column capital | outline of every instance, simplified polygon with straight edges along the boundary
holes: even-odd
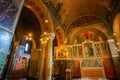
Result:
[[[49,37],[52,41],[55,37],[55,34],[53,33],[49,33]]]
[[[112,39],[108,39],[107,41],[110,42],[114,42],[116,40]]]

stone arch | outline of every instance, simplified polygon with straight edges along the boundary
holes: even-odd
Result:
[[[113,24],[113,32],[120,33],[120,13],[118,13],[115,17]]]
[[[78,28],[78,30],[81,26],[81,28],[84,27],[82,28],[87,27],[91,28],[95,26],[92,26],[98,24],[100,25],[97,27],[94,28],[96,28],[100,30],[105,33],[108,39],[109,39],[113,38],[112,34],[112,30],[111,30],[110,26],[107,21],[106,21],[100,17],[96,15],[83,15],[85,16],[80,16],[72,21],[68,26],[67,29],[67,34],[71,33],[72,29]]]
[[[117,45],[116,46],[117,51],[120,52],[120,13],[118,13],[115,17],[113,24],[113,30],[114,34],[113,32],[115,40]]]
[[[28,8],[34,13],[38,20],[41,26],[41,32],[46,32],[44,31],[49,32],[53,32],[54,28],[53,30],[53,24],[52,19],[49,13],[49,12],[44,4],[39,0],[37,0],[37,2],[34,0],[26,0],[24,4],[24,6]],[[45,23],[45,20],[48,20],[48,23]]]
[[[70,37],[71,36],[69,39],[69,44],[72,44],[77,34],[78,35],[80,33],[84,32],[85,31],[91,31],[99,34],[103,40],[107,41],[109,39],[109,35],[107,34],[106,30],[103,26],[102,24],[92,24],[94,25],[83,26],[76,29],[72,32],[71,33]]]
[[[62,26],[57,26],[56,31],[55,29],[55,34],[58,42],[58,46],[65,45],[66,42],[64,41],[66,40],[64,30],[60,27]]]

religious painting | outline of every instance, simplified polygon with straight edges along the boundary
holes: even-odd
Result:
[[[73,78],[80,78],[81,76],[80,63],[80,61],[78,60],[73,60]]]
[[[68,52],[68,48],[66,47],[61,46],[53,48],[55,49],[54,52],[55,59],[57,59],[68,58],[68,54],[71,54]]]
[[[29,58],[30,60],[30,56],[31,55],[27,54],[20,55],[20,53],[17,60],[14,59],[14,63],[13,66],[14,64],[13,70],[27,70],[28,66]]]
[[[73,58],[79,58],[78,51],[78,46],[74,46],[72,47],[73,51]]]
[[[0,27],[4,28],[5,30],[14,31],[16,22],[18,20],[18,16],[22,7],[23,1],[25,0],[0,0]]]
[[[70,60],[66,60],[66,69],[71,69],[72,67],[72,61]]]
[[[83,52],[82,45],[79,45],[78,48],[78,53],[80,58],[84,57],[83,56]]]
[[[94,61],[94,66],[97,67],[102,67],[102,63],[101,58],[95,58]]]
[[[103,58],[102,62],[103,60],[103,64],[106,77],[107,78],[116,78],[116,75],[114,69],[113,62],[111,58]]]
[[[67,55],[68,53],[68,58],[71,58],[72,54],[72,48],[69,46],[66,47],[68,52]]]
[[[87,42],[83,44],[84,48],[84,53],[85,57],[90,57],[94,56],[93,48],[93,44],[91,42]]]
[[[108,44],[107,45],[104,41],[102,44],[101,42],[102,53],[103,51],[103,56],[109,56],[110,54]]]
[[[25,48],[25,47],[21,45],[17,46],[19,47],[19,52],[17,53],[21,54],[24,54]]]
[[[16,48],[13,61],[13,66],[12,70],[26,70],[27,68],[28,63],[30,56],[30,54],[26,54],[24,53],[25,47],[21,45],[18,45]]]
[[[84,59],[81,59],[81,67],[84,68],[89,68],[87,67],[91,68],[102,67],[101,59],[99,58],[88,58]]]
[[[94,43],[94,45],[95,55],[98,57],[102,56],[102,54],[101,47],[99,43]]]
[[[4,31],[4,30],[0,28],[0,76],[1,76],[4,66],[6,58],[9,53],[9,49],[11,44],[12,38],[13,36],[11,35],[14,35],[6,31]]]

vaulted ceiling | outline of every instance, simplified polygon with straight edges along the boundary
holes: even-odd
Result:
[[[63,23],[67,25],[69,24],[74,20],[81,16],[91,15],[95,15],[105,19],[106,17],[109,18],[110,18],[112,13],[116,7],[118,2],[120,1],[118,0],[46,0],[46,1],[51,3],[51,2],[53,3],[56,10],[60,16],[62,20],[62,24]]]
[[[59,21],[57,22],[61,22],[59,23],[66,26],[65,28],[68,28],[70,25],[71,24],[81,17],[82,17],[84,18],[82,19],[87,19],[83,17],[85,16],[96,16],[100,18],[109,22],[110,22],[109,19],[111,19],[112,14],[114,13],[116,9],[118,9],[117,7],[120,0],[36,0],[34,1],[38,6],[38,4],[40,5],[44,5],[39,2],[40,1],[42,1],[48,9],[53,17],[57,19],[54,19]],[[33,33],[40,35],[41,31],[40,33],[41,28],[40,30],[41,24],[36,20],[38,19],[34,17],[36,17],[34,13],[30,12],[30,10],[29,10],[24,7],[23,6],[23,10],[21,14],[20,21],[19,19],[20,23],[21,23],[26,26],[28,32],[29,31],[33,31],[32,27],[33,28],[36,29]],[[39,8],[34,5],[30,5],[28,6],[31,6],[37,10],[38,9],[39,9]],[[31,4],[32,0],[26,0],[26,5],[28,1],[29,3],[30,4]],[[40,10],[42,11],[42,7],[41,6]],[[41,12],[39,10],[37,12]],[[46,18],[44,14],[43,16]],[[82,22],[81,20],[78,22]],[[55,24],[55,22],[53,21],[54,23],[52,24]],[[19,31],[18,27],[17,30],[18,31]],[[40,15],[39,15],[40,17],[42,16]],[[44,13],[44,10],[43,11]]]

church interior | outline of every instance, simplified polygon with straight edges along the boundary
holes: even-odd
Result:
[[[0,80],[120,80],[120,0],[0,0]]]

